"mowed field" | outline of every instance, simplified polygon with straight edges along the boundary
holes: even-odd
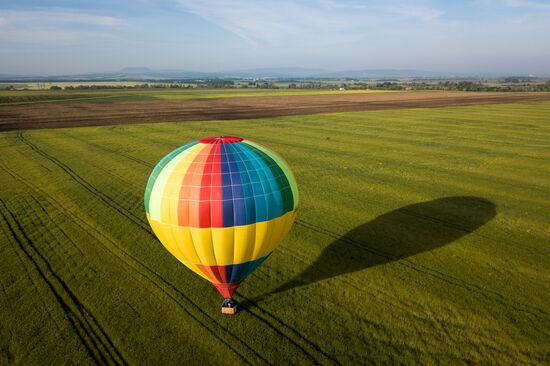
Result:
[[[550,101],[429,108],[406,108],[223,121],[134,124],[0,132],[0,286],[0,364],[14,362],[22,364],[308,364],[546,364],[550,353]],[[158,160],[183,143],[203,136],[225,134],[244,136],[280,153],[294,170],[302,197],[297,222],[278,250],[241,285],[236,298],[241,304],[237,316],[220,315],[220,296],[213,287],[180,264],[159,243],[146,223],[142,199],[147,177]]]
[[[550,101],[550,93],[495,93],[473,92],[379,92],[362,91],[276,90],[269,91],[262,90],[250,92],[234,89],[220,90],[146,91],[138,92],[134,91],[100,92],[98,97],[73,98],[79,95],[71,92],[59,92],[56,96],[69,99],[43,99],[55,94],[46,92],[37,96],[42,99],[20,102],[12,102],[9,95],[17,92],[8,92],[0,93],[0,131],[43,128],[74,127],[152,122],[227,120],[264,117],[316,114],[330,112],[342,112],[384,109],[426,107],[438,107],[454,105],[472,105],[494,103],[507,103],[523,101]],[[25,91],[16,98],[25,99],[25,95],[40,92]]]
[[[71,101],[90,101],[96,103],[111,103],[125,101],[153,101],[228,98],[256,96],[286,96],[340,94],[358,94],[388,92],[390,91],[350,90],[343,91],[337,90],[293,89],[262,89],[258,88],[210,89],[194,88],[188,89],[154,88],[148,89],[111,89],[65,90],[61,91],[51,90],[0,90],[0,105],[34,104],[35,103]]]

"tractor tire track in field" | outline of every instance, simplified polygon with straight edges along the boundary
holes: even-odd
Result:
[[[22,136],[21,131],[17,136],[32,149],[58,166],[65,172],[75,179],[78,183],[84,186],[90,193],[94,194],[99,191],[64,164],[44,152]],[[156,238],[145,223],[132,213],[121,207],[114,205],[112,200],[103,195],[102,201],[115,210],[136,224],[154,238]],[[139,264],[142,268],[152,273],[160,279],[166,285],[176,292],[179,296],[183,297],[204,315],[208,317],[219,326],[222,327],[224,332],[230,332],[219,324],[215,319],[211,317],[205,312],[189,298],[167,281],[163,279],[134,257],[125,252],[126,255],[130,257]],[[322,357],[315,357],[312,353],[302,346],[295,340],[276,329],[272,328],[277,333],[281,335],[298,348],[316,364],[320,363],[319,359],[323,360],[325,356],[323,352]],[[234,336],[233,339],[237,339],[257,356],[266,363],[270,363],[246,343]],[[216,337],[229,346],[225,340],[212,331],[206,325],[202,324]],[[184,309],[186,307],[178,301],[174,296],[169,296]],[[284,325],[288,328],[292,330],[294,334],[299,334],[296,330],[288,325]],[[244,361],[249,362],[245,357],[241,355]],[[151,277],[147,279],[151,282]],[[141,276],[144,274],[140,272]]]
[[[112,149],[107,147],[103,144],[94,143],[86,139],[77,137],[73,135],[67,133],[63,133],[64,136],[71,139],[87,145],[92,146],[101,150],[117,155],[122,156],[141,165],[147,166],[152,169],[155,165],[136,157],[118,150]]]
[[[298,348],[305,354],[309,356],[316,364],[318,362],[312,353],[318,352],[323,355],[323,357],[330,360],[336,364],[339,364],[339,362],[321,349],[318,345],[310,341],[294,328],[285,323],[251,300],[243,296],[242,297],[250,303],[254,305],[265,314],[268,315],[280,325],[289,330],[294,336],[288,336],[275,326],[268,319],[264,318],[259,314],[249,311],[250,314],[265,324],[275,332],[286,339],[291,343]],[[97,144],[89,143],[91,142],[78,139],[74,140],[86,142],[87,144],[108,152],[119,155],[119,152],[113,149],[109,149]],[[294,337],[301,340],[308,345],[311,350],[310,352],[291,337]],[[131,160],[152,168],[153,165],[136,158]],[[130,212],[123,208],[122,209],[126,211],[128,215],[133,216],[136,220],[140,220]],[[147,230],[150,235],[154,235],[148,230]],[[131,185],[134,182],[126,182]],[[68,137],[73,137],[71,136],[65,135]]]
[[[245,301],[248,305],[252,305],[256,307],[260,310],[262,315],[271,317],[275,322],[279,322],[281,325],[286,326],[286,324],[265,309],[260,306],[257,302],[244,296],[240,295]],[[303,341],[309,344],[313,349],[326,354],[326,353],[319,348],[312,342],[303,337],[300,333],[295,330],[295,328],[289,327],[290,331],[294,333],[298,337],[303,338]],[[362,290],[355,283],[348,281],[342,278],[339,279],[342,280],[347,284],[359,290]],[[116,154],[116,151],[111,149],[105,149],[101,146],[97,144],[93,144],[95,147],[105,151],[109,151]],[[450,224],[446,226],[459,230],[462,228],[454,226],[450,223],[440,222],[440,219],[438,223],[443,225]],[[273,327],[267,319],[268,318],[262,319],[260,320],[273,328]],[[257,317],[255,313],[252,312],[253,307],[249,309],[247,309],[253,316]],[[291,255],[298,258],[298,256],[290,251]],[[433,274],[422,272],[428,275],[433,275]],[[433,219],[430,217],[424,217],[427,219]],[[334,360],[332,361],[338,364],[338,361]],[[301,259],[301,261],[305,263],[305,260]],[[151,164],[147,164],[145,165],[152,166]],[[276,332],[280,335],[279,331]],[[410,262],[409,265],[413,265]],[[440,275],[448,276],[444,274]],[[456,284],[454,285],[461,286]]]
[[[358,249],[385,259],[391,261],[395,261],[402,265],[421,273],[428,275],[445,282],[451,285],[459,287],[469,291],[477,293],[487,299],[491,299],[488,294],[492,295],[492,299],[504,306],[510,307],[519,312],[525,312],[537,318],[546,318],[549,314],[541,309],[511,300],[499,293],[486,288],[482,288],[477,285],[463,281],[444,273],[399,257],[385,252],[368,247],[364,242],[345,237],[340,234],[319,226],[297,219],[296,224],[308,229],[329,237],[335,240],[339,240],[353,246]],[[439,224],[458,230],[464,230],[459,227],[425,215],[420,215],[409,211],[410,215],[424,219],[428,219]]]
[[[514,308],[515,310],[529,313],[536,317],[545,316],[548,314],[538,308],[516,302],[506,298],[502,294],[486,289],[481,288],[477,285],[459,280],[452,276],[425,266],[416,264],[408,260],[403,260],[390,254],[367,247],[362,242],[352,240],[348,238],[343,239],[340,234],[325,229],[298,219],[295,223],[319,233],[330,237],[334,239],[342,240],[355,247],[385,259],[393,261],[399,261],[400,264],[419,272],[458,287],[475,292],[488,299],[488,292],[496,297],[494,300],[503,305],[509,305],[511,301],[521,308]],[[455,230],[464,231],[463,228],[458,225],[436,219],[430,216],[409,212],[409,214],[419,218],[429,220],[435,223]],[[103,150],[114,154],[118,154],[116,150],[105,148],[97,144],[92,144],[88,142],[87,143]],[[143,161],[138,161],[131,159],[148,167],[153,165]],[[266,310],[258,306],[257,302],[253,303],[264,311]],[[488,239],[493,239],[486,236],[481,236]],[[128,184],[134,183],[130,181]],[[535,314],[536,311],[539,315]],[[246,299],[247,301],[252,299]]]
[[[97,321],[78,299],[63,280],[52,268],[50,264],[37,248],[35,244],[30,240],[24,229],[20,224],[17,218],[2,199],[0,199],[0,215],[7,225],[13,239],[16,243],[19,249],[29,261],[39,275],[50,289],[66,316],[71,326],[84,346],[89,356],[98,364],[112,364],[116,365],[120,364],[125,365],[127,363],[108,336],[102,329]],[[100,330],[97,333],[95,329]]]
[[[528,313],[538,318],[547,316],[547,313],[540,309],[505,298],[502,294],[488,289],[481,288],[477,285],[460,280],[447,274],[422,265],[416,264],[409,260],[405,260],[384,252],[367,247],[364,243],[347,238],[342,238],[342,235],[299,219],[297,219],[296,224],[336,240],[341,240],[353,246],[369,253],[391,261],[399,261],[400,264],[419,272],[463,289],[477,293],[485,298],[489,298],[489,294],[494,295],[493,300],[505,306],[509,306],[514,303],[516,307],[513,307],[516,311]],[[464,229],[458,225],[437,219],[430,216],[409,212],[408,214],[422,219],[429,220],[435,223],[455,230],[464,231]],[[268,312],[251,299],[245,298],[246,301],[256,306],[267,314]],[[117,155],[117,150],[105,148],[93,143],[94,146]],[[151,167],[153,165],[146,162],[142,161],[138,163]],[[294,328],[288,327],[296,334],[300,335]],[[482,235],[482,237],[492,240],[492,238]],[[127,184],[132,184],[132,181]],[[283,325],[283,322],[279,320]]]
[[[378,293],[385,297],[384,301],[386,305],[394,308],[398,308],[405,313],[410,313],[412,303],[406,303],[397,298],[390,302],[387,297],[392,297],[395,295],[389,293],[383,289],[379,289]],[[509,348],[497,348],[492,342],[491,338],[480,334],[479,337],[482,337],[482,342],[484,346],[500,353],[508,355],[512,360],[516,351]],[[421,317],[418,315],[411,315],[422,321],[430,321],[433,325],[437,323],[437,329],[449,336],[449,330],[448,325],[444,326],[439,322],[434,323],[428,316]],[[364,288],[344,276],[339,276],[337,280],[356,290],[363,292]],[[289,254],[302,263],[308,263],[306,258],[286,248],[282,250],[289,252]],[[530,319],[531,323],[534,328],[541,327],[541,330],[545,330],[539,321],[547,317],[539,317],[534,314],[530,313],[538,319]],[[262,301],[271,295],[268,293],[253,299],[246,299],[247,303],[252,303]],[[361,318],[361,320],[370,324],[378,329],[381,325],[365,318]],[[341,308],[341,303],[328,299],[328,301],[336,307]],[[527,351],[519,351],[530,358],[532,355]],[[346,312],[352,316],[358,317],[358,315],[349,311]],[[430,333],[425,333],[426,338],[434,335],[431,331]],[[418,311],[422,311],[421,307],[417,306],[413,308]],[[512,309],[520,312],[525,310],[519,309],[512,307]],[[472,291],[463,286],[452,284],[463,288]],[[385,343],[386,341],[378,338],[378,341]],[[392,347],[392,343],[387,343],[387,347]],[[391,334],[386,334],[387,338],[391,338]],[[419,350],[411,348],[412,351],[416,352]],[[419,271],[430,276],[432,274]],[[509,304],[502,303],[508,308]],[[544,358],[538,359],[542,362]],[[344,327],[346,324],[339,324]],[[407,267],[412,267],[407,265]]]
[[[543,186],[526,183],[509,178],[506,182],[506,185],[512,187],[519,189],[530,189],[538,191],[542,194],[546,194],[546,190]],[[491,175],[472,172],[469,172],[470,175],[475,177],[480,180],[484,181],[488,184],[493,184],[495,177]],[[296,148],[296,146],[288,143],[283,137],[278,138],[273,136],[273,140],[282,146],[286,146]],[[427,167],[429,166],[408,163],[409,165],[429,171],[436,171],[435,168]],[[298,147],[301,149],[309,151],[313,153],[317,152],[316,148],[307,146],[305,144]],[[461,171],[451,168],[447,168],[443,171],[447,174],[460,174]],[[385,156],[385,160],[390,163],[396,162],[394,163],[404,164],[402,160],[392,159]],[[302,136],[305,138],[310,135],[294,133],[294,136]],[[402,142],[407,139],[403,138],[395,142]],[[303,129],[307,129],[308,127],[304,126]],[[386,141],[390,139],[386,137]],[[516,154],[510,156],[518,156]],[[331,150],[326,152],[332,152]]]
[[[104,249],[124,264],[123,268],[129,267],[132,271],[127,273],[134,278],[137,274],[144,278],[150,283],[154,285],[159,291],[173,301],[187,314],[220,341],[225,344],[236,354],[241,357],[244,363],[252,364],[247,358],[232,346],[222,337],[201,320],[194,314],[187,309],[189,304],[220,328],[219,331],[228,333],[234,336],[229,330],[225,328],[205,312],[201,308],[182,292],[144,264],[138,259],[124,250],[114,241],[107,235],[87,223],[87,222],[76,215],[70,217],[66,215],[69,218],[103,245]],[[59,213],[69,212],[65,207],[52,196],[38,187],[32,185],[12,171],[4,167],[14,178],[42,196],[55,206]],[[259,354],[240,339],[231,337],[244,345],[260,359],[267,364],[271,364]],[[183,298],[187,303],[185,304],[178,299],[178,296]],[[112,245],[105,245],[107,241]],[[170,293],[167,288],[173,292],[174,293]]]
[[[405,313],[411,314],[410,316],[414,317],[421,321],[430,321],[432,325],[437,324],[440,331],[449,334],[449,329],[441,326],[439,322],[434,323],[432,319],[427,316],[422,317],[411,313],[411,307],[420,312],[424,312],[422,306],[409,302],[404,302],[397,298],[392,299],[395,295],[388,292],[384,289],[378,289],[377,293],[384,297],[383,303],[395,309],[399,309]],[[483,344],[487,347],[513,358],[515,350],[498,348],[493,345],[490,337],[483,337]],[[344,276],[334,278],[350,287],[355,289],[360,292],[364,292],[364,287],[349,279]],[[284,252],[288,252],[290,256],[303,263],[308,263],[307,258],[298,254],[287,248],[281,248]],[[264,300],[269,297],[272,293],[267,293],[253,299],[245,298],[247,304],[256,304]],[[376,328],[380,329],[380,324],[366,318],[361,318],[361,321],[365,322]],[[333,306],[342,309],[342,304],[337,301],[327,299]],[[346,310],[349,315],[354,317],[358,317],[357,313]],[[426,337],[434,336],[433,332],[425,333]],[[532,320],[533,327],[536,327],[536,320]],[[387,338],[391,338],[391,334],[386,333]],[[378,339],[379,342],[386,343],[383,339]],[[343,327],[346,327],[346,324],[338,323]],[[392,347],[392,343],[387,343],[387,346]],[[419,350],[411,348],[412,351],[416,352]],[[529,352],[522,352],[526,355],[529,355]],[[425,274],[431,275],[429,272]]]
[[[451,283],[458,286],[464,287],[457,283],[453,282],[454,278],[445,278],[450,276],[447,276],[449,275],[439,273],[439,275],[431,273],[426,273],[426,271],[419,268],[416,268],[414,264],[408,262],[407,266],[412,267],[416,270],[421,272],[435,277],[445,281],[447,282],[452,281],[449,283]],[[324,353],[323,351],[315,347],[315,344],[305,339],[302,340],[308,342],[313,346],[314,350]],[[282,322],[281,323],[295,333],[299,335],[299,331],[298,333],[294,328],[288,326]],[[335,233],[332,233],[332,237],[335,238],[340,238],[339,234]],[[302,351],[306,354],[308,354],[306,350],[302,348]],[[134,215],[130,212],[126,211],[129,215],[133,216]],[[258,309],[263,310],[261,311],[265,312],[265,310],[258,306]],[[271,322],[266,319],[264,322],[271,323]],[[142,162],[139,164],[147,164],[149,167],[149,164]],[[495,293],[497,295],[501,297],[502,299],[502,295]],[[277,331],[277,333],[282,335],[284,333],[279,333],[279,331]],[[113,150],[111,150],[112,153],[117,153]],[[475,292],[481,292],[479,289]],[[481,294],[486,297],[487,297],[486,294]],[[297,344],[293,341],[292,342],[293,344]],[[108,200],[108,202],[113,202],[110,200]],[[273,329],[277,328],[272,326]],[[117,209],[118,212],[121,209]],[[377,253],[376,253],[374,254],[381,255]],[[471,286],[476,286],[474,285],[468,285]],[[140,220],[136,218],[136,220],[138,220],[139,221]],[[313,230],[311,227],[309,228]],[[299,336],[303,338],[301,335]],[[277,320],[276,318],[273,319]],[[443,276],[443,278],[440,277]]]
[[[141,269],[150,272],[154,275],[178,294],[193,305],[200,312],[208,317],[213,321],[216,321],[207,315],[200,307],[193,302],[185,295],[171,284],[165,280],[133,256],[119,248],[112,240],[102,233],[100,233],[94,228],[90,226],[83,220],[78,220],[88,228],[87,233],[91,229],[107,239],[127,256],[137,263]],[[222,342],[227,345],[247,363],[251,363],[247,359],[230,345],[221,337],[218,335],[191,313],[186,310],[186,306],[179,301],[173,296],[167,293],[163,286],[160,285],[149,277],[145,276],[144,273],[138,270],[134,267],[133,269],[139,274],[146,277],[148,280],[153,282],[162,291],[174,301],[191,316],[196,320],[217,338]],[[121,208],[115,206],[109,201],[102,200],[110,207],[114,209],[130,220],[138,225],[142,229],[146,231],[150,235],[154,237],[153,233],[149,230],[147,226],[132,214]],[[251,350],[255,353],[257,357],[268,363],[270,363],[257,353],[245,343],[239,340]],[[53,201],[53,197],[44,192],[44,195]],[[93,194],[96,189],[92,187],[93,188],[87,190]],[[68,174],[72,176],[67,170],[60,166],[60,168]],[[81,178],[76,182],[80,183],[82,180],[88,185],[90,184],[88,183]],[[222,327],[224,332],[228,332],[228,330]],[[57,158],[56,161],[52,160],[57,166]],[[61,207],[63,206],[57,202],[56,203]],[[36,152],[37,147],[33,145]],[[60,212],[65,212],[62,208]],[[116,255],[120,260],[120,256]],[[221,327],[217,322],[216,324]],[[88,188],[85,185],[84,188]],[[125,211],[127,212],[122,212],[121,210]]]
[[[323,350],[316,344],[310,341],[294,328],[289,326],[279,318],[274,315],[268,311],[264,308],[258,305],[254,300],[243,295],[237,293],[238,297],[243,298],[248,304],[254,306],[249,309],[245,307],[244,310],[259,320],[267,326],[272,329],[278,334],[283,337],[291,339],[286,335],[274,325],[267,318],[263,318],[260,314],[254,312],[252,308],[256,308],[262,312],[260,313],[268,316],[281,326],[289,330],[293,333],[293,336],[303,341],[304,342],[315,351],[321,353],[327,359],[334,363],[334,364],[341,365],[339,361]],[[292,343],[298,346],[295,342]],[[298,347],[302,348],[301,346]]]
[[[57,224],[55,220],[51,216],[51,210],[49,211],[45,206],[45,202],[30,194],[29,198],[35,203],[31,204],[27,204],[26,212],[38,211],[34,208],[37,207],[42,211],[43,215],[37,215],[37,219],[39,222],[39,227],[44,229],[45,233],[41,233],[42,238],[46,243],[45,248],[50,249],[53,254],[58,256],[60,253],[64,263],[69,271],[70,279],[75,278],[77,274],[87,269],[93,272],[93,276],[97,273],[93,268],[86,265],[86,262],[79,262],[73,259],[73,256],[67,248],[64,249],[61,241],[57,239],[57,235],[51,235],[50,230],[51,225],[59,230],[59,232],[71,245],[79,254],[78,258],[80,259],[85,258],[85,254],[82,250],[66,231],[64,230],[62,226]],[[42,219],[47,217],[48,222]],[[38,229],[38,225],[32,225],[35,227]],[[57,245],[52,245],[53,243]]]
[[[84,179],[68,166],[56,158],[51,155],[46,153],[24,137],[22,132],[18,132],[17,135],[20,140],[38,154],[50,161],[56,165],[80,185],[104,202],[108,206],[112,208],[131,221],[152,235],[150,228],[141,220],[136,218],[134,215],[114,204],[112,200]]]
[[[90,231],[94,231],[105,239],[109,240],[113,246],[115,246],[126,256],[137,263],[140,268],[133,267],[126,261],[122,260],[119,253],[118,255],[108,248],[106,248],[112,256],[122,261],[125,265],[130,266],[138,273],[146,278],[150,282],[154,281],[143,274],[139,269],[151,272],[151,270],[136,258],[116,245],[116,243],[105,236],[105,235],[86,223],[85,221],[79,221],[81,222],[76,224],[90,235]],[[231,350],[241,357],[245,363],[250,363],[248,359],[229,344],[222,339],[218,337],[218,339],[228,346]],[[166,292],[160,285],[159,288],[182,308],[185,309],[186,305],[182,303]],[[205,324],[188,311],[185,312],[189,315],[203,327],[209,329],[206,324]],[[261,355],[257,354],[255,355],[268,364],[267,360],[263,359]],[[135,312],[139,314],[130,304],[127,305]],[[209,332],[215,336],[217,335],[213,332]],[[129,273],[132,277],[136,274]],[[168,281],[164,283],[169,285]],[[183,295],[182,293],[178,293],[178,295]],[[223,331],[228,332],[225,328]],[[178,292],[180,291],[174,288]]]
[[[100,150],[117,156],[121,156],[142,166],[144,166],[152,170],[156,165],[122,151],[107,147],[103,144],[97,143],[65,133],[64,136],[75,141],[79,142],[80,144],[84,144]]]
[[[13,249],[19,260],[20,266],[24,269],[25,273],[30,281],[37,292],[42,292],[41,288],[38,286],[31,273],[28,267],[25,263],[25,258],[24,253],[20,251],[14,246]],[[38,296],[41,302],[48,313],[49,316],[52,320],[61,334],[62,330],[62,327],[59,323],[58,319],[54,316],[51,310],[49,305],[42,296]],[[5,237],[8,238],[13,235],[11,228],[7,227],[8,231],[2,230],[6,235]],[[6,296],[6,299],[10,299],[6,292],[5,287],[2,283],[2,287]],[[11,307],[15,307],[16,303],[10,303],[9,306]],[[18,361],[23,362],[23,358]],[[11,173],[7,169],[6,172]],[[5,225],[8,225],[7,221]]]
[[[238,295],[261,311],[263,315],[267,315],[277,323],[292,333],[292,337],[287,335],[270,321],[266,318],[262,317],[262,315],[247,309],[248,313],[263,323],[279,335],[285,338],[295,346],[300,349],[314,360],[316,359],[312,353],[318,352],[323,355],[326,359],[330,360],[335,364],[341,364],[329,354],[321,349],[318,345],[310,341],[294,328],[289,326],[280,319],[276,317],[250,299],[241,295]],[[66,136],[85,143],[98,149],[118,155],[123,155],[131,160],[148,167],[153,167],[153,165],[139,159],[134,159],[129,155],[125,154],[121,154],[116,150],[107,148],[101,145],[92,143],[86,140],[83,140],[66,135]],[[312,350],[310,352],[291,338],[294,337],[301,340]]]
[[[34,207],[39,207],[45,215],[38,215],[39,223],[41,227],[48,228],[48,224],[41,219],[46,216],[56,227],[59,227],[61,233],[72,245],[72,246],[84,256],[84,253],[65,231],[57,225],[39,199],[37,199],[34,195],[30,195],[30,197],[34,203],[32,205],[27,202],[27,207],[24,212],[32,212]],[[64,253],[61,253],[64,260],[66,262],[70,260],[71,263],[67,263],[67,267],[71,270],[70,274],[73,278],[75,277],[74,273],[81,271],[81,269],[78,263],[70,258],[69,254],[66,250]],[[106,332],[90,311],[88,313],[89,317],[93,320],[93,324],[88,322],[89,327],[97,327],[99,331],[107,340],[112,348],[116,349],[113,343],[108,337]],[[61,244],[54,236],[51,240],[45,240],[49,243],[55,243],[56,241]],[[56,249],[60,248],[62,245],[57,245]],[[46,258],[43,254],[42,257]],[[36,227],[38,225],[32,225]]]

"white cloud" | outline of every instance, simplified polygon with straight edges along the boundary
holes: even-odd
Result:
[[[47,45],[66,45],[73,44],[84,38],[103,37],[110,31],[118,29],[126,25],[126,22],[119,18],[109,16],[92,14],[69,10],[0,10],[0,41],[12,43],[17,43]]]
[[[122,19],[116,17],[86,13],[68,10],[27,10],[23,11],[19,10],[0,10],[1,18],[12,24],[27,25],[31,23],[45,25],[54,25],[58,26],[72,24],[83,24],[101,27],[114,27],[126,25]]]
[[[503,0],[504,4],[509,7],[520,8],[539,9],[543,9],[550,10],[550,4],[548,3],[544,3],[535,1],[523,0]]]
[[[548,1],[546,2],[527,0],[472,0],[471,3],[476,6],[483,8],[489,8],[487,7],[498,8],[513,8],[519,10],[550,10],[550,4]]]
[[[400,15],[406,18],[417,19],[424,21],[429,21],[437,19],[441,17],[444,13],[443,11],[436,9],[427,7],[419,6],[415,6],[407,4],[400,3],[395,5],[388,5],[387,10]]]
[[[270,1],[260,0],[235,0],[231,1],[217,0],[175,0],[182,9],[237,35],[250,42],[256,44],[266,42],[274,44],[280,44],[298,37],[314,36],[314,38],[329,37],[329,42],[333,36],[340,37],[346,33],[354,32],[386,22],[386,25],[403,19],[427,22],[440,18],[444,13],[440,10],[425,6],[414,5],[405,1],[382,1],[378,0],[365,2],[357,1],[311,0],[301,2],[289,0]]]

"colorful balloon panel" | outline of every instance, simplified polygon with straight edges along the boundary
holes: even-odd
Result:
[[[212,282],[224,297],[231,297],[239,283],[267,258],[290,229],[295,219],[298,202],[298,191],[294,176],[283,159],[263,146],[235,136],[206,137],[179,147],[163,158],[154,169],[149,178],[145,192],[145,206],[148,220],[154,232],[165,247],[186,266],[204,278]]]

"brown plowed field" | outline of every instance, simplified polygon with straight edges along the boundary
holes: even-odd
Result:
[[[550,101],[550,93],[492,93],[470,92],[393,92],[391,93],[334,94],[297,96],[241,97],[232,98],[156,101],[100,103],[80,102],[46,103],[37,103],[21,105],[0,105],[0,131],[24,129],[71,127],[132,123],[208,120],[226,120],[336,112],[360,111],[397,108],[432,107],[536,101]]]

